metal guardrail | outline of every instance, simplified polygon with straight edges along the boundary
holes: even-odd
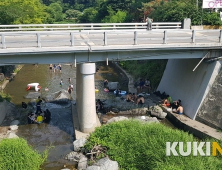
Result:
[[[147,23],[85,23],[83,24],[31,24],[11,25],[0,25],[0,32],[11,31],[47,31],[66,30],[113,30],[132,29],[146,29],[147,25]],[[153,22],[152,25],[153,29],[181,29],[182,23],[180,22]]]
[[[42,32],[38,31],[22,32],[0,32],[1,43],[2,49],[17,48],[29,48],[56,47],[62,47],[85,46],[114,46],[118,47],[120,45],[147,45],[151,44],[157,46],[161,44],[170,44],[184,46],[188,44],[202,44],[205,46],[212,46],[216,44],[217,46],[221,46],[222,38],[222,30],[184,30],[163,30],[141,31],[134,31],[130,30],[126,31],[87,31],[83,32],[67,31],[46,31]]]

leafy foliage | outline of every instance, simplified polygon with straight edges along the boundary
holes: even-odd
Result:
[[[0,93],[0,102],[3,102],[4,99],[8,101],[9,102],[10,102],[12,97],[8,94],[1,92]]]
[[[158,87],[159,84],[166,66],[167,60],[146,60],[142,61],[121,61],[120,64],[123,68],[127,70],[134,78],[136,80],[141,78],[145,79],[149,78],[149,79],[151,83],[151,89],[154,90]]]
[[[9,0],[11,1],[5,0],[1,0],[0,3],[0,24],[29,24],[33,23],[37,24],[44,23],[46,19],[47,15],[47,13],[45,13],[45,6],[42,4],[41,4],[39,0]]]
[[[42,155],[40,154],[36,151],[31,148],[24,139],[20,138],[16,138],[12,139],[4,139],[0,141],[0,170],[38,170],[40,169],[40,165],[46,160],[48,154],[48,150],[45,150],[45,151]]]
[[[96,131],[90,135],[89,140],[85,147],[90,150],[97,145],[102,145],[103,147],[107,147],[108,151],[107,152],[108,156],[119,163],[121,169],[146,170],[158,170],[162,169],[167,170],[182,170],[186,169],[193,170],[208,170],[210,169],[215,170],[221,167],[222,164],[221,157],[207,157],[195,156],[191,155],[186,157],[178,156],[166,156],[166,142],[173,142],[177,141],[184,142],[192,142],[197,140],[193,136],[189,134],[179,130],[172,129],[161,124],[151,123],[153,124],[142,124],[140,121],[124,121],[112,123],[101,127],[96,129]],[[186,151],[186,147],[184,150]]]

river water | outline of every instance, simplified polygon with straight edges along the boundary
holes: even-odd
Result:
[[[71,104],[69,103],[61,105],[50,103],[43,103],[42,110],[49,109],[52,115],[52,119],[49,124],[43,123],[39,125],[35,124],[27,124],[27,113],[31,111],[35,112],[35,108],[30,107],[25,110],[21,108],[21,102],[23,101],[27,103],[31,100],[23,97],[30,92],[34,92],[34,90],[26,91],[27,84],[32,83],[39,83],[41,87],[40,93],[42,98],[49,94],[56,92],[62,89],[67,90],[70,83],[67,78],[71,78],[71,83],[75,86],[72,94],[72,98],[75,99],[76,93],[76,68],[70,65],[62,65],[62,71],[57,70],[56,72],[50,71],[48,65],[25,65],[18,73],[15,77],[7,86],[4,91],[12,96],[12,101],[21,111],[19,119],[21,123],[20,123],[17,135],[27,140],[30,145],[34,148],[41,152],[48,146],[53,146],[49,154],[48,161],[44,164],[42,168],[46,170],[59,170],[65,166],[69,168],[73,169],[76,165],[72,162],[64,160],[65,155],[72,151],[73,151],[73,146],[74,134],[71,110]],[[97,67],[99,70],[95,75],[95,86],[101,91],[98,93],[96,93],[96,98],[105,99],[115,96],[111,93],[107,93],[103,92],[103,80],[107,79],[110,81],[116,81],[120,82],[122,90],[127,90],[128,81],[126,77],[121,73],[117,71],[115,66],[111,64],[112,67],[106,66],[105,62],[97,63]],[[62,87],[60,84],[61,78],[63,82]],[[45,91],[46,86],[50,90]]]

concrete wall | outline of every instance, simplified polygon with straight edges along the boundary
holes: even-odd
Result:
[[[204,99],[212,85],[219,71],[221,66],[220,62],[207,63],[203,62],[199,65],[197,69],[193,72],[194,67],[195,67],[201,59],[171,59],[173,60],[168,60],[168,62],[162,78],[157,90],[161,92],[165,92],[171,96],[173,100],[181,99],[185,114],[191,118],[191,119],[195,119],[197,113]]]
[[[222,69],[221,69],[213,84],[213,85],[203,102],[198,112],[196,119],[197,120],[206,124],[214,128],[218,128],[222,129],[222,104],[221,106],[222,98],[221,92],[222,90]]]
[[[8,107],[8,103],[5,99],[3,102],[0,102],[0,126],[5,118],[6,114],[9,109]]]

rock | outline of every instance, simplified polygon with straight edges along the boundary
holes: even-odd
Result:
[[[156,123],[160,123],[156,117],[143,116],[139,116],[134,118],[137,119],[141,121],[146,123],[150,123],[155,122]]]
[[[19,125],[20,121],[19,123],[19,120],[15,120],[11,122],[10,125],[10,126],[13,125]]]
[[[72,98],[68,92],[65,90],[63,89],[59,91],[46,96],[44,99],[46,102],[50,102],[62,104],[62,103],[66,103],[70,100],[72,100]]]
[[[9,139],[14,138],[20,138],[14,133],[16,132],[10,132],[8,136]]]
[[[109,89],[109,90],[113,91],[117,89],[121,89],[120,88],[119,82],[109,82],[107,86]]]
[[[128,118],[123,116],[118,116],[120,117],[114,117],[107,121],[107,124],[114,122],[123,121],[124,120],[128,120]]]
[[[24,97],[24,98],[31,99],[37,99],[40,95],[41,97],[41,93],[37,92],[30,92],[25,96]]]
[[[154,116],[155,116],[162,119],[166,117],[167,115],[167,113],[163,112],[162,108],[159,106],[158,105],[150,107],[149,111],[150,110],[151,111],[151,115]]]
[[[112,112],[117,113],[120,111],[116,108],[112,108],[112,110],[111,108]]]
[[[72,161],[80,162],[78,161],[83,157],[85,156],[80,152],[81,153],[73,151],[71,152],[65,156],[65,159]]]
[[[97,166],[93,165],[86,168],[88,169],[85,170],[101,170],[100,166]]]
[[[76,169],[81,170],[85,170],[87,167],[87,157],[86,156],[82,156],[79,161],[78,164],[78,168]]]
[[[73,143],[74,147],[74,151],[75,151],[77,152],[81,150],[81,147],[83,147],[87,141],[85,138],[81,138],[79,139],[74,141]]]
[[[118,170],[118,165],[117,161],[113,161],[108,158],[103,158],[98,161],[98,162],[91,166],[87,167],[87,169],[85,170]]]
[[[142,108],[138,108],[124,111],[119,111],[119,113],[117,114],[124,115],[146,115],[148,111],[148,108],[144,108],[146,107]]]
[[[16,125],[11,125],[10,128],[10,130],[17,130],[18,128],[18,126]]]

